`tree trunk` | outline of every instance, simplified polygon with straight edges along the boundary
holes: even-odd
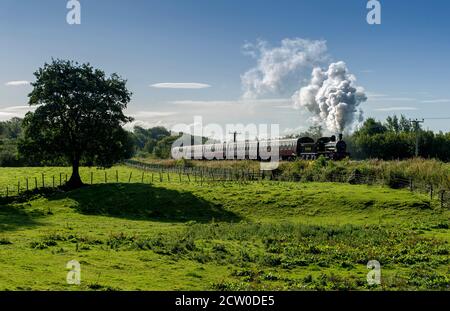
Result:
[[[67,185],[70,189],[74,189],[82,187],[84,185],[81,179],[79,172],[79,160],[77,159],[72,161],[72,174],[68,182],[67,181]]]

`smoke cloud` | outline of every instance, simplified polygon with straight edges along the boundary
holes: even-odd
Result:
[[[355,86],[356,79],[354,75],[350,74],[345,63],[342,61],[330,64],[328,70],[325,71],[319,68],[314,68],[312,72],[312,77],[309,85],[303,87],[293,95],[294,107],[298,109],[305,108],[312,113],[314,122],[324,124],[329,131],[336,133],[340,133],[350,126],[356,121],[360,122],[364,119],[362,111],[359,107],[361,103],[365,102],[367,99],[363,88]]]
[[[266,41],[259,41],[255,44],[247,44],[243,46],[243,53],[257,60],[257,65],[241,75],[241,79],[244,99],[252,99],[260,97],[264,95],[277,95],[292,94],[298,86],[298,82],[305,78],[304,73],[309,71],[316,66],[319,66],[328,59],[326,42],[319,40],[310,40],[298,38],[292,39],[283,39],[280,46],[276,47],[270,47]]]

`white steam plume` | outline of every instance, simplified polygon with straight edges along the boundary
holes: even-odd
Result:
[[[252,99],[260,97],[264,95],[278,95],[287,94],[291,95],[297,87],[299,81],[305,78],[304,73],[321,64],[328,59],[326,42],[319,40],[310,40],[298,38],[292,39],[282,39],[281,46],[275,47],[270,47],[266,41],[259,41],[255,44],[246,44],[243,48],[244,54],[248,55],[256,59],[257,63],[255,67],[241,75],[241,79],[244,99]]]
[[[336,133],[340,133],[353,124],[355,120],[362,122],[362,111],[358,106],[367,99],[363,88],[354,86],[356,79],[354,75],[350,74],[345,63],[343,61],[330,64],[328,70],[324,71],[319,68],[314,68],[310,84],[302,88],[294,94],[293,99],[295,108],[305,108],[313,114],[313,120],[318,123],[324,123],[329,131]]]

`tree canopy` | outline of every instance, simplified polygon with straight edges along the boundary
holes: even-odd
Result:
[[[131,98],[131,94],[126,87],[126,81],[115,73],[108,77],[103,71],[94,68],[89,64],[79,64],[75,62],[63,60],[53,60],[50,64],[47,63],[35,72],[36,81],[32,83],[33,89],[29,96],[29,104],[37,107],[35,111],[27,113],[24,119],[24,137],[19,144],[19,151],[30,158],[49,159],[63,157],[72,165],[73,171],[67,186],[78,187],[83,185],[78,171],[81,161],[102,167],[108,167],[129,154],[132,149],[128,133],[121,127],[126,123],[132,121],[132,118],[125,116],[123,112]]]
[[[388,160],[409,158],[414,157],[415,153],[416,135],[418,135],[419,141],[419,156],[426,158],[434,158],[446,161],[450,161],[450,133],[445,134],[441,132],[426,131],[419,127],[416,129],[406,117],[402,115],[398,118],[397,116],[388,117],[384,123],[377,121],[372,118],[368,118],[359,129],[346,139],[349,144],[349,149],[353,158],[363,159],[368,158],[375,158]]]

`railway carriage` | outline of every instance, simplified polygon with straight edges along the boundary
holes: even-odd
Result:
[[[203,157],[201,158],[208,160],[222,160],[226,157],[224,156],[225,148],[226,143],[216,143],[214,144],[204,145],[203,150]]]
[[[243,141],[202,145],[185,146],[172,149],[172,158],[179,158],[183,157],[188,159],[209,160],[269,160],[274,148],[278,148],[278,160],[290,160],[298,158],[310,160],[317,159],[320,155],[333,160],[340,160],[350,155],[346,152],[347,146],[340,134],[338,139],[334,136],[318,138],[317,141],[309,137],[304,137],[293,139],[267,140],[255,141]]]

